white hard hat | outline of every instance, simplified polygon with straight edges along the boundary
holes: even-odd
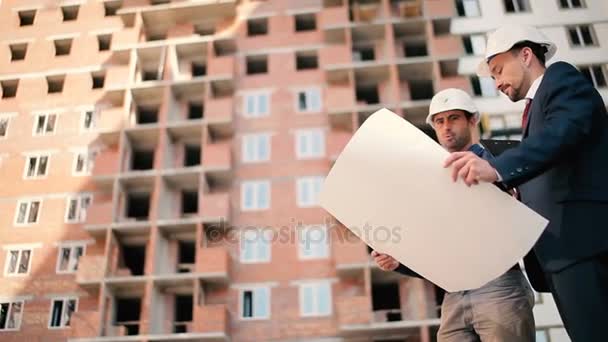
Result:
[[[471,97],[464,90],[453,88],[449,88],[439,92],[433,96],[429,108],[429,113],[426,119],[426,123],[433,126],[432,118],[436,114],[451,110],[462,110],[473,114],[475,123],[479,123],[479,113]]]
[[[488,35],[485,57],[478,66],[477,71],[477,76],[491,76],[488,64],[489,59],[494,56],[508,51],[516,44],[521,42],[528,41],[539,44],[546,47],[545,60],[548,60],[554,56],[558,47],[535,27],[523,25],[510,25],[501,27]]]

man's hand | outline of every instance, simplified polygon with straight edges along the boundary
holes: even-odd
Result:
[[[371,254],[374,259],[376,263],[382,270],[387,271],[392,271],[396,269],[399,265],[399,262],[395,259],[389,255],[385,254],[379,253],[374,250]]]
[[[474,184],[478,184],[480,181],[492,183],[498,181],[497,171],[485,160],[477,156],[471,152],[453,152],[446,160],[444,164],[445,168],[452,166],[452,178],[454,182],[459,178],[462,178],[467,186],[470,186]]]

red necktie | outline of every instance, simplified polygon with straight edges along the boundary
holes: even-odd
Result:
[[[527,102],[526,103],[523,114],[522,119],[522,131],[525,130],[528,122],[528,118],[529,112],[531,105],[532,99],[526,99]]]

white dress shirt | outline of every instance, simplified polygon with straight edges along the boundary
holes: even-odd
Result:
[[[542,74],[535,80],[534,80],[529,89],[525,97],[527,101],[529,101],[533,99],[541,83],[543,78],[543,74]]]

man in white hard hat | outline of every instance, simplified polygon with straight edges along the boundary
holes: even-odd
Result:
[[[454,153],[446,160],[445,167],[452,166],[454,181],[461,177],[468,186],[480,182],[501,182],[508,187],[518,187],[522,202],[551,221],[533,249],[555,299],[566,329],[574,342],[607,341],[605,325],[608,319],[608,226],[606,218],[608,211],[608,115],[602,97],[588,80],[573,66],[564,62],[556,62],[545,69],[545,61],[554,55],[556,48],[537,28],[522,26],[501,27],[489,36],[485,58],[479,66],[478,75],[489,75],[495,79],[497,88],[513,101],[526,100],[526,108],[522,117],[523,138],[521,144],[490,161],[486,161],[470,153]],[[531,278],[539,276],[528,273]]]
[[[508,271],[494,280],[477,289],[450,293],[445,294],[441,310],[441,324],[436,338],[441,342],[492,342],[535,341],[535,326],[533,313],[534,295],[519,266],[515,265]],[[433,127],[441,145],[450,152],[469,151],[485,159],[491,159],[492,155],[475,140],[474,135],[479,119],[479,113],[470,96],[460,89],[446,89],[436,94],[432,100],[426,122]],[[373,251],[372,256],[380,268],[386,271],[395,271],[409,276],[420,277],[417,273],[401,264],[391,256]]]

